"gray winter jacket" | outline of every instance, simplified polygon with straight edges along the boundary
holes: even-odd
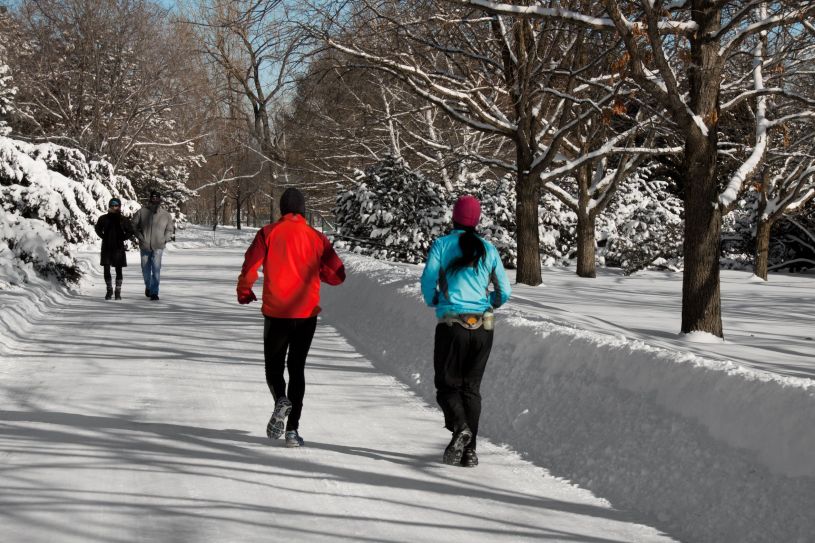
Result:
[[[133,229],[138,240],[141,249],[146,250],[151,250],[164,249],[166,243],[170,241],[174,235],[174,221],[172,216],[169,212],[159,207],[151,208],[150,205],[142,208],[133,216],[132,221]]]

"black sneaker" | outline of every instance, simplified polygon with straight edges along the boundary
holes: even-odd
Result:
[[[464,449],[470,442],[472,438],[472,432],[466,425],[454,432],[452,438],[443,455],[443,463],[450,465],[459,465],[461,462]]]
[[[292,409],[292,404],[285,396],[281,396],[277,401],[272,415],[268,423],[267,422],[266,432],[269,439],[279,439],[285,432],[286,420]]]
[[[463,452],[460,465],[463,467],[476,467],[478,464],[478,457],[475,450],[470,448],[465,448]]]
[[[159,296],[156,294],[152,294],[154,295],[150,295],[150,300],[153,301],[157,301],[159,300]]]

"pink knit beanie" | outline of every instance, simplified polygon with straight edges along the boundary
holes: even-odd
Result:
[[[479,222],[481,211],[480,203],[478,199],[470,195],[466,195],[458,198],[453,207],[453,221],[458,224],[465,227],[475,227]]]

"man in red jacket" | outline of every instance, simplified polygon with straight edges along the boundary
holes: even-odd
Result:
[[[264,337],[264,349],[266,380],[275,401],[275,408],[267,426],[267,437],[275,439],[286,433],[286,446],[297,447],[305,444],[298,431],[305,389],[305,363],[316,327],[317,316],[321,309],[319,305],[321,281],[333,285],[340,285],[345,279],[344,265],[333,249],[330,242],[323,234],[309,226],[305,219],[305,196],[296,188],[288,188],[280,199],[281,219],[261,229],[247,251],[237,287],[238,303],[247,304],[257,299],[252,290],[262,264],[264,274],[262,304],[262,312],[265,316]],[[287,390],[283,372],[287,365],[290,381]]]

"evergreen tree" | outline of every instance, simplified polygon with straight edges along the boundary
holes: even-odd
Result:
[[[601,252],[606,265],[622,268],[627,275],[648,268],[673,269],[681,269],[683,233],[683,222],[682,201],[676,194],[676,188],[673,182],[664,178],[659,171],[656,163],[650,163],[631,173],[630,182],[624,184],[602,218],[599,239],[604,246]]]
[[[0,136],[0,259],[0,283],[17,283],[26,281],[31,272],[53,277],[62,282],[76,281],[80,274],[73,256],[76,245],[97,240],[94,225],[98,217],[107,211],[109,199],[116,196],[122,200],[124,214],[132,213],[139,206],[134,200],[134,192],[127,178],[114,174],[111,164],[101,161],[89,161],[77,150],[51,144],[31,144]]]
[[[450,223],[449,197],[444,188],[419,173],[412,171],[403,159],[388,155],[383,161],[372,166],[358,175],[356,184],[353,188],[339,194],[334,211],[338,231],[337,236],[344,246],[353,251],[384,259],[415,263],[423,262],[433,240],[444,232]]]
[[[6,52],[9,45],[8,40],[8,35],[6,31],[9,25],[9,19],[6,13],[0,12],[0,136],[7,136],[11,131],[8,120],[12,115],[15,110],[14,99],[17,90],[14,86],[11,71],[6,61]]]

